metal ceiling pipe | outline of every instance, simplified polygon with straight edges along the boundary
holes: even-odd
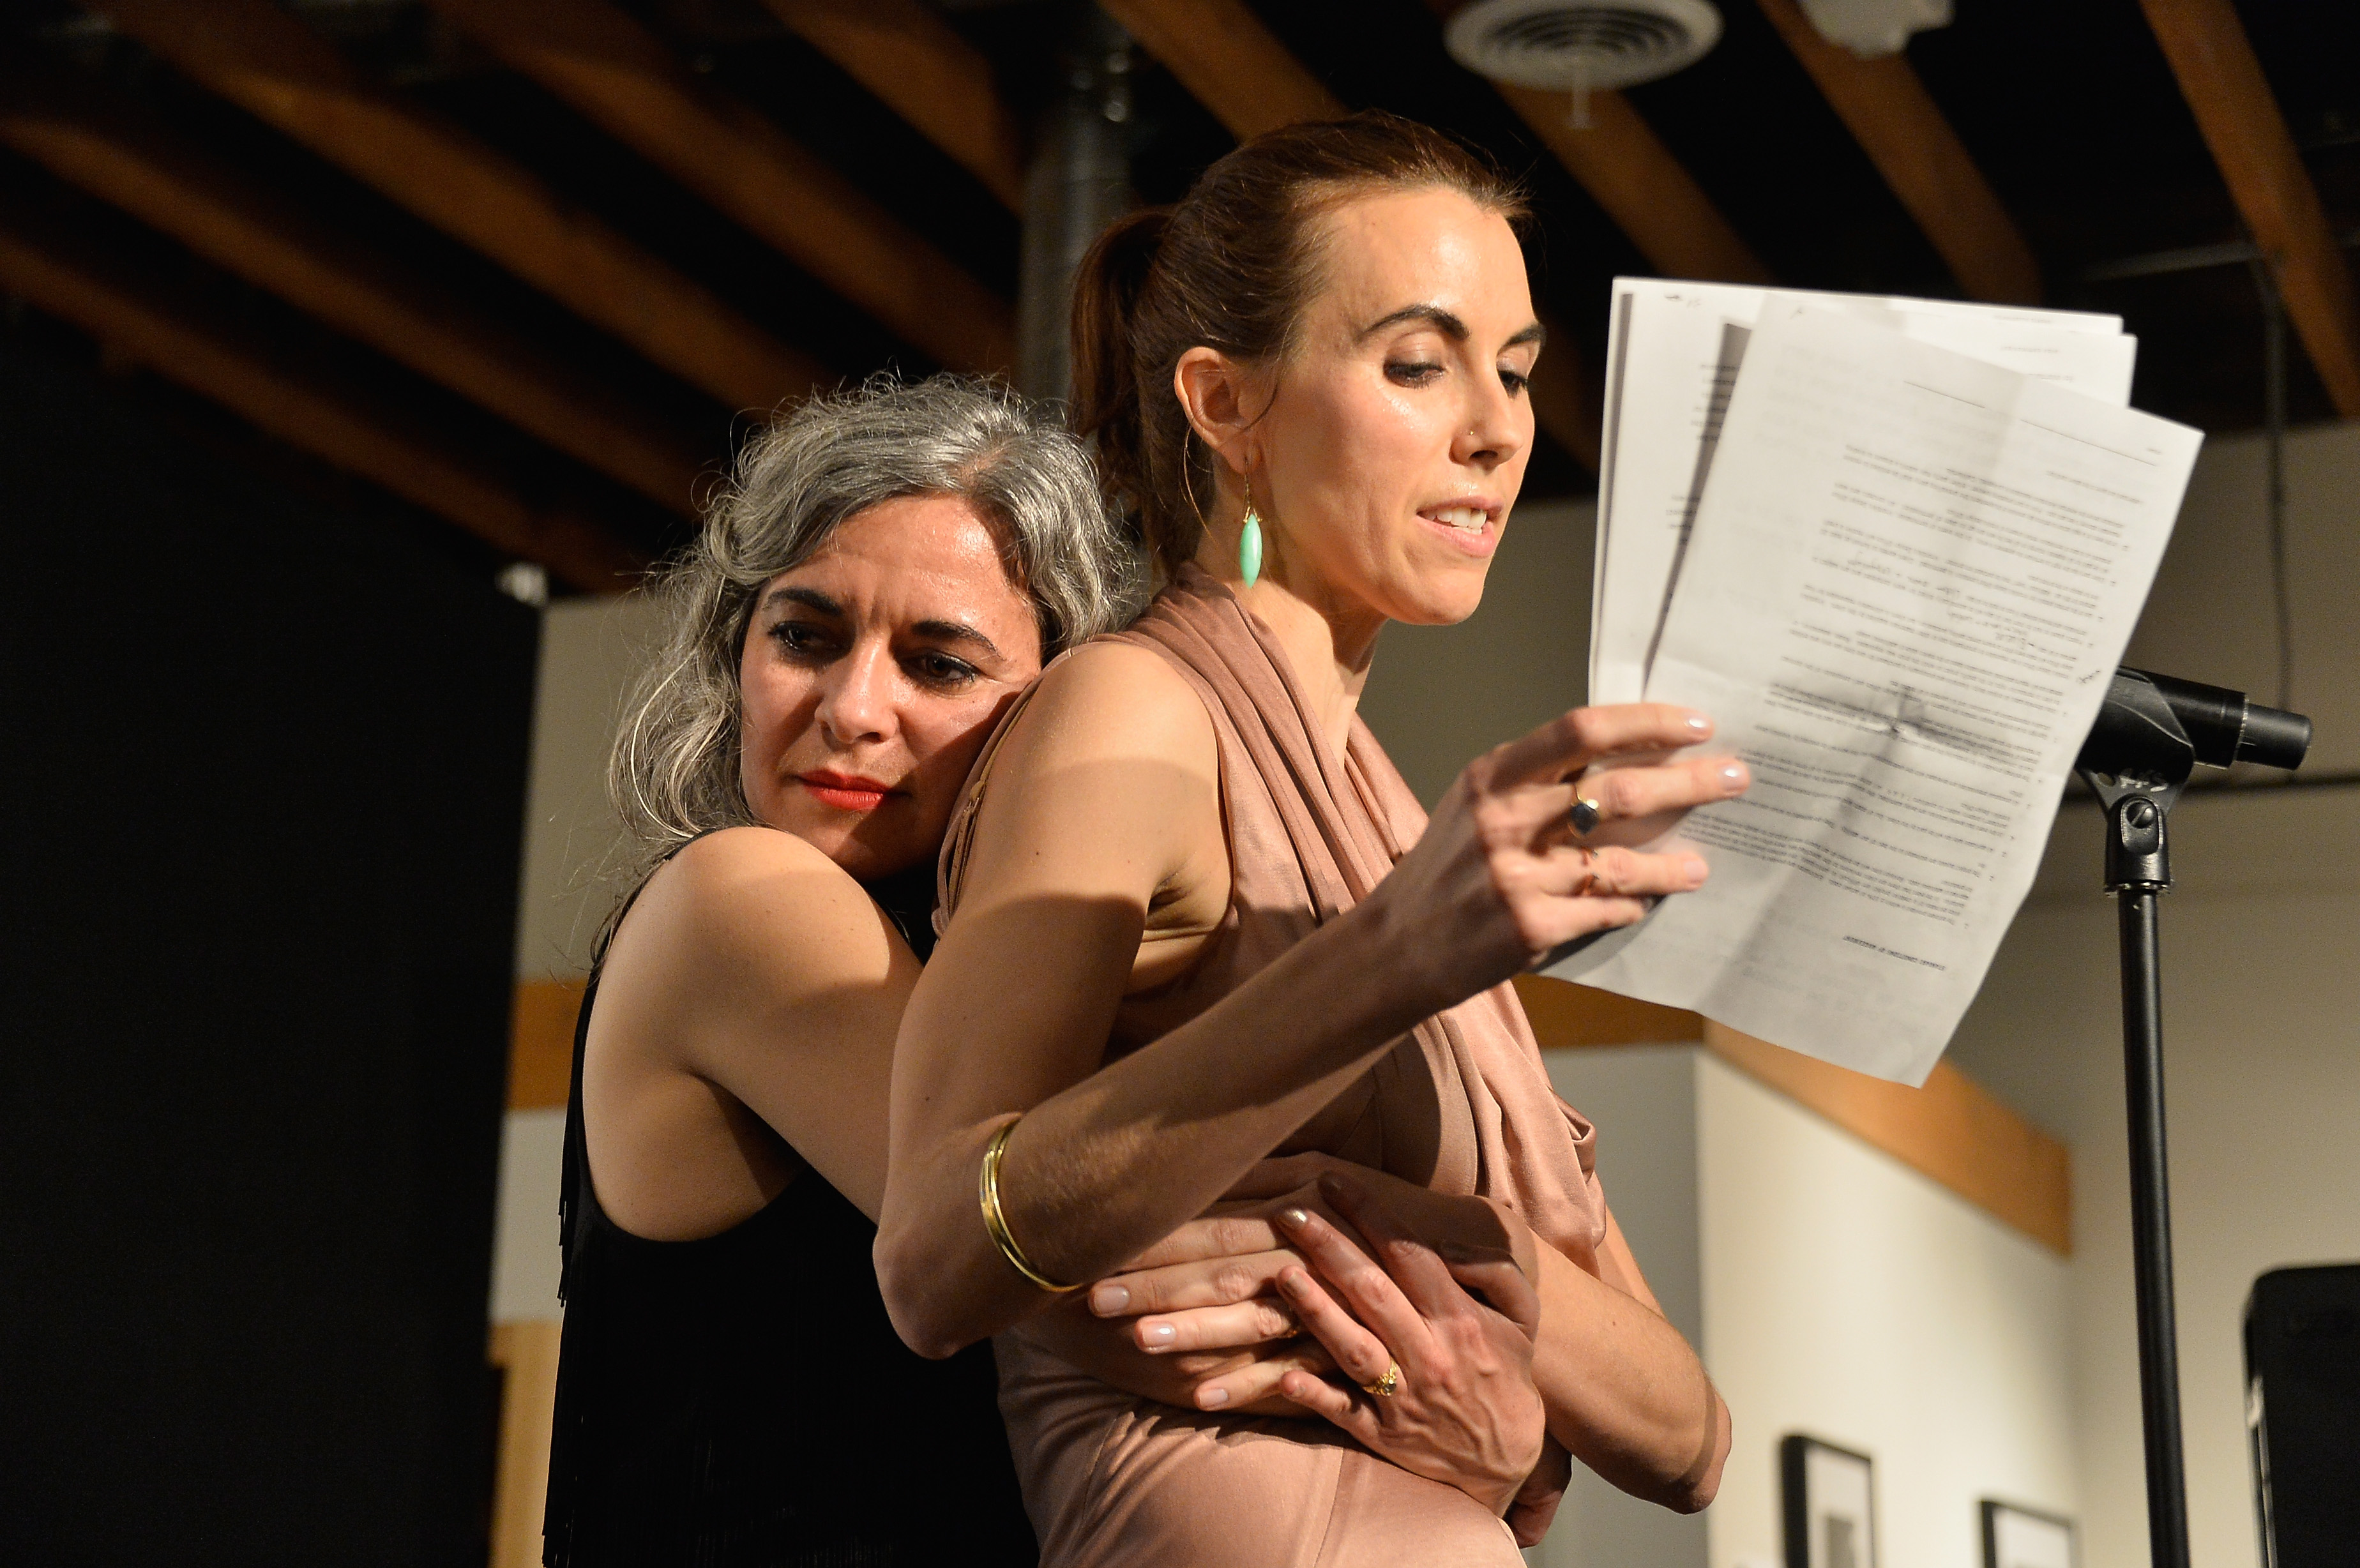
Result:
[[[1073,277],[1089,245],[1108,224],[1137,204],[1129,177],[1133,42],[1119,24],[1088,0],[1070,4],[1058,61],[1058,89],[1043,112],[1025,188],[1018,321],[1017,386],[1029,397],[1064,400],[1071,396],[1070,299]]]

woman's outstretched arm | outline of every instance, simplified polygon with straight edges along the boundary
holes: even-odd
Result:
[[[984,801],[959,906],[906,1011],[894,1061],[890,1164],[877,1251],[880,1282],[899,1331],[920,1353],[943,1356],[1018,1322],[1050,1300],[1000,1256],[978,1214],[977,1172],[988,1141],[1020,1114],[1001,1167],[1003,1214],[1032,1267],[1054,1279],[1082,1281],[1111,1272],[1211,1203],[1420,1020],[1504,979],[1564,942],[1640,919],[1647,898],[1699,886],[1704,866],[1693,855],[1571,848],[1557,833],[1574,794],[1565,780],[1598,757],[1692,746],[1710,733],[1699,715],[1658,704],[1577,711],[1478,760],[1454,784],[1419,843],[1369,896],[1188,1024],[1100,1071],[1098,1064],[1153,909],[1199,872],[1204,823],[1219,821],[1218,767],[1210,721],[1194,692],[1151,651],[1100,644],[1055,666],[1000,749]],[[1610,819],[1637,819],[1735,793],[1719,764],[1690,759],[1617,768],[1584,788],[1612,793]]]

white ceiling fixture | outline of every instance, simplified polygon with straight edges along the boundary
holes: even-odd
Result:
[[[1953,21],[1952,0],[1798,0],[1802,9],[1819,34],[1863,60],[1902,53],[1913,33],[1948,26]]]
[[[1712,48],[1723,30],[1721,16],[1710,0],[1477,0],[1452,17],[1445,31],[1446,48],[1460,64],[1496,82],[1570,94],[1572,125],[1588,126],[1587,98],[1591,91],[1620,89],[1660,79],[1691,64]]]

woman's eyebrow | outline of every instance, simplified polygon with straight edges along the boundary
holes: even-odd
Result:
[[[988,637],[976,628],[962,623],[936,620],[916,622],[911,629],[918,635],[936,641],[965,642],[978,646],[994,658],[1000,657],[1000,651]]]
[[[814,589],[788,586],[776,589],[763,598],[762,606],[766,611],[782,603],[797,604],[824,615],[842,618],[846,613],[841,604],[829,596]]]
[[[1472,333],[1461,317],[1444,308],[1427,302],[1402,308],[1365,327],[1358,335],[1361,340],[1396,325],[1410,321],[1419,321],[1431,325],[1456,343],[1466,343]],[[1507,339],[1502,347],[1512,348],[1526,343],[1546,343],[1546,328],[1535,320]]]
[[[1431,303],[1421,303],[1404,307],[1364,327],[1358,336],[1363,340],[1390,327],[1408,321],[1422,321],[1433,326],[1455,342],[1466,342],[1471,334],[1462,318],[1444,308]]]

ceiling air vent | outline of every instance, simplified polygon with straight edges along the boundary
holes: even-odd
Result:
[[[1455,15],[1446,29],[1445,45],[1459,63],[1494,81],[1536,90],[1563,92],[1571,95],[1573,125],[1587,125],[1587,94],[1593,90],[1619,89],[1655,80],[1691,64],[1712,48],[1721,35],[1721,16],[1709,0],[1478,0]]]

